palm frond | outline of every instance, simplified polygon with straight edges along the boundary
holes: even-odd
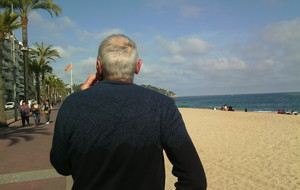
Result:
[[[18,19],[18,15],[13,13],[8,9],[6,9],[0,13],[0,32],[4,33],[8,33],[16,29],[21,27],[21,25],[19,21],[16,19]]]
[[[42,0],[44,1],[40,1],[40,2],[35,4],[32,8],[33,10],[38,9],[42,9],[47,10],[50,15],[53,16],[53,12],[56,16],[59,16],[62,12],[61,8],[57,5],[51,0]]]

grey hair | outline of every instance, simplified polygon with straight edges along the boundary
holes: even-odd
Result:
[[[103,40],[99,47],[98,53],[98,57],[97,57],[100,61],[102,66],[103,74],[103,78],[107,80],[125,80],[133,82],[134,75],[136,66],[138,59],[138,53],[136,44],[128,37],[124,35],[120,34],[114,34],[110,36]]]

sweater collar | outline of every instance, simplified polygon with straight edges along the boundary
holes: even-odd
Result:
[[[98,83],[102,84],[100,83],[109,84],[124,85],[130,85],[134,83],[128,82],[118,81],[108,80],[104,80]]]

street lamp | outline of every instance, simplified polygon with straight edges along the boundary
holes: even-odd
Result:
[[[23,56],[24,72],[24,101],[27,102],[28,100],[28,84],[29,86],[28,82],[29,84],[28,75],[28,48],[27,46],[23,46],[21,49],[22,53],[23,51]]]

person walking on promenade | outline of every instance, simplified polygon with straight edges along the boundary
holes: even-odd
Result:
[[[30,113],[30,109],[28,105],[27,106],[27,102],[23,101],[22,102],[20,106],[19,105],[19,110],[21,117],[22,123],[22,127],[25,127],[25,120],[27,123],[29,127],[30,125],[29,119]]]
[[[45,121],[46,123],[44,124],[49,124],[50,122],[50,116],[52,107],[50,103],[49,104],[49,100],[46,100],[44,106],[43,107],[43,111],[45,115]]]
[[[31,111],[34,117],[35,123],[36,126],[40,125],[40,114],[42,111],[41,105],[39,104],[35,101],[31,106]]]
[[[179,179],[175,184],[176,188],[182,190],[186,189],[201,190],[206,189],[207,185],[205,173],[198,154],[188,133],[181,115],[173,99],[152,90],[141,87],[133,83],[134,75],[139,73],[142,63],[138,56],[136,44],[126,36],[120,34],[109,36],[100,44],[96,66],[97,73],[89,76],[87,80],[81,87],[81,91],[72,94],[65,99],[60,108],[56,120],[52,145],[50,156],[50,160],[57,172],[63,175],[71,175],[74,181],[72,190],[163,190],[165,185],[165,170],[163,149],[173,165],[172,173]]]

